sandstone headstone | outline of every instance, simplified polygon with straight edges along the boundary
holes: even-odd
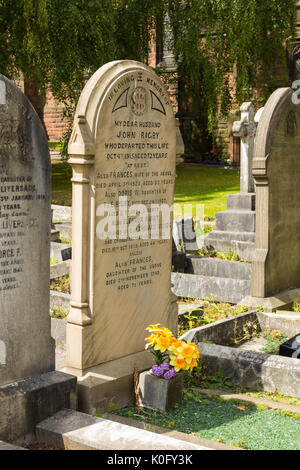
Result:
[[[291,288],[300,286],[300,157],[300,107],[292,103],[292,88],[280,88],[274,92],[268,101],[263,111],[258,125],[253,166],[253,173],[256,185],[256,243],[252,271],[252,296],[258,298],[269,297]]]
[[[72,236],[73,246],[71,305],[67,328],[67,366],[79,373],[98,365],[144,351],[145,328],[152,323],[160,323],[175,331],[177,319],[177,310],[171,292],[171,266],[172,244],[171,234],[172,216],[168,228],[169,238],[164,240],[161,235],[156,239],[151,238],[150,232],[145,236],[149,220],[143,225],[146,215],[141,216],[143,239],[132,239],[127,231],[135,217],[123,218],[120,225],[121,215],[134,204],[143,204],[149,209],[152,204],[173,204],[176,158],[176,123],[169,97],[161,81],[149,67],[135,61],[120,61],[110,63],[99,69],[89,81],[83,91],[77,108],[74,126],[69,146],[70,162],[73,168],[73,232]],[[102,239],[103,231],[103,204],[114,205],[118,218],[116,230],[116,239]],[[114,233],[114,226],[110,226],[110,235]]]
[[[25,95],[11,82],[0,74],[0,385],[31,376],[36,376],[54,369],[54,346],[50,332],[49,301],[50,212],[50,160],[47,140],[41,122]]]

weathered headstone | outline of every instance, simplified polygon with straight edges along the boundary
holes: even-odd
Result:
[[[143,239],[132,239],[130,232],[137,215],[130,212],[131,204],[143,204],[149,211],[152,204],[173,206],[176,159],[176,122],[169,97],[161,81],[149,67],[135,61],[120,61],[110,63],[99,69],[89,81],[83,91],[76,112],[74,127],[69,146],[70,162],[73,168],[73,228],[72,241],[73,245],[71,305],[67,328],[67,369],[79,376],[92,370],[94,381],[96,372],[103,375],[103,369],[95,369],[98,365],[124,358],[133,370],[133,362],[141,367],[141,360],[146,365],[144,347],[145,329],[150,323],[159,323],[175,331],[177,322],[177,310],[171,292],[171,266],[172,244],[171,232],[172,220],[167,224],[168,238],[151,237],[150,210],[147,216],[142,209],[140,221]],[[117,218],[113,223],[108,222],[110,238],[103,239],[104,203],[110,213],[115,210]],[[110,371],[110,379],[114,373],[112,364]]]
[[[300,107],[292,103],[292,88],[282,88],[275,91],[269,99],[265,107],[258,125],[253,166],[253,173],[256,185],[256,243],[252,271],[252,296],[258,298],[270,297],[283,291],[300,286],[300,223]]]
[[[54,342],[51,336],[51,325],[49,311],[50,227],[50,177],[51,171],[48,144],[43,127],[35,111],[23,93],[11,82],[0,74],[0,439],[11,440],[34,431],[34,424],[63,407],[70,406],[70,391],[75,389],[76,383],[73,378],[59,372],[54,372],[55,365]]]
[[[51,172],[48,145],[47,140],[39,119],[27,99],[18,88],[0,75],[1,91],[0,118],[0,339],[2,346],[0,373],[0,385],[20,379],[40,374],[54,369],[54,345],[50,333],[49,300],[50,207],[50,176]]]

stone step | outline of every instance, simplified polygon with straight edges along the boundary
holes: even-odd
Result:
[[[203,246],[207,248],[214,248],[216,251],[228,253],[230,251],[234,252],[242,259],[250,262],[252,261],[255,248],[255,232],[230,232],[212,231],[202,240]]]
[[[231,194],[227,196],[227,209],[230,210],[236,210],[238,211],[243,210],[241,211],[246,210],[255,211],[255,193],[239,193],[237,194]]]
[[[255,243],[251,242],[234,241],[233,240],[231,244],[232,248],[232,251],[236,253],[240,258],[246,261],[252,262],[254,254],[255,248]]]
[[[71,221],[72,219],[72,208],[68,206],[53,205],[52,203],[51,207],[52,213],[52,221],[54,222]]]
[[[2,440],[8,442],[20,442],[21,439],[34,433],[36,425],[61,410],[66,408],[75,409],[77,405],[77,378],[72,375],[64,373],[60,371],[52,371],[43,374],[9,383],[5,385],[0,385],[0,431]],[[54,367],[54,360],[52,364],[48,368]],[[38,348],[36,354],[39,355]]]
[[[51,265],[50,268],[50,280],[60,277],[67,276],[65,275],[71,274],[71,261],[69,258],[68,260],[60,262],[61,263]]]
[[[242,232],[255,232],[255,212],[248,210],[227,210],[225,211],[216,213],[216,230],[219,231]]]
[[[207,240],[222,240],[230,242],[233,241],[251,242],[254,243],[255,241],[255,233],[253,232],[247,232],[227,231],[213,230],[206,235],[205,240],[208,244]]]
[[[22,447],[11,444],[1,441],[0,442],[0,451],[7,451],[5,450],[12,451],[20,451],[28,450]]]
[[[187,297],[199,299],[212,298],[217,301],[222,301],[232,303],[238,303],[247,296],[250,295],[251,289],[251,280],[244,280],[200,275],[180,273],[172,273],[173,293],[179,297]]]
[[[71,295],[60,292],[50,290],[50,309],[62,309],[66,311],[67,313],[70,309],[70,307]]]
[[[209,258],[201,257],[194,255],[188,255],[187,260],[187,273],[201,276],[205,276],[221,278],[226,278],[250,281],[251,277],[251,263],[236,262],[218,259],[216,258]]]
[[[57,449],[76,450],[168,450],[212,450],[208,447],[202,446],[152,432],[116,422],[107,419],[99,418],[73,410],[66,409],[59,412],[37,425],[36,430],[37,441],[41,444],[53,447]]]
[[[57,230],[58,231],[61,237],[71,244],[72,238],[72,222],[65,222],[61,223],[55,223],[53,224],[56,231]]]
[[[255,248],[255,244],[252,242],[234,241],[207,239],[209,240],[205,240],[204,246],[207,248],[213,248],[219,252],[223,252],[227,253],[231,251],[237,254],[241,259],[246,261],[251,262],[253,258]]]

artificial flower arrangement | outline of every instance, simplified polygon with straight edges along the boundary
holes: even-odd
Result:
[[[160,326],[160,324],[152,325],[145,329],[152,334],[144,340],[147,341],[146,349],[152,348],[151,352],[155,358],[155,364],[152,368],[151,371],[153,375],[169,380],[173,379],[178,372],[191,370],[197,365],[197,361],[200,356],[196,343],[181,341],[174,337],[172,333],[168,328]]]

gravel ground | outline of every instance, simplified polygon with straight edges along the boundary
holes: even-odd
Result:
[[[204,438],[217,441],[251,450],[300,450],[300,420],[293,417],[287,416],[278,411],[272,410],[260,410],[254,405],[249,403],[220,399],[198,395],[198,397],[188,402],[186,401],[176,409],[166,414],[149,410],[143,410],[139,416],[133,408],[124,409],[115,413],[159,426],[198,436]]]

